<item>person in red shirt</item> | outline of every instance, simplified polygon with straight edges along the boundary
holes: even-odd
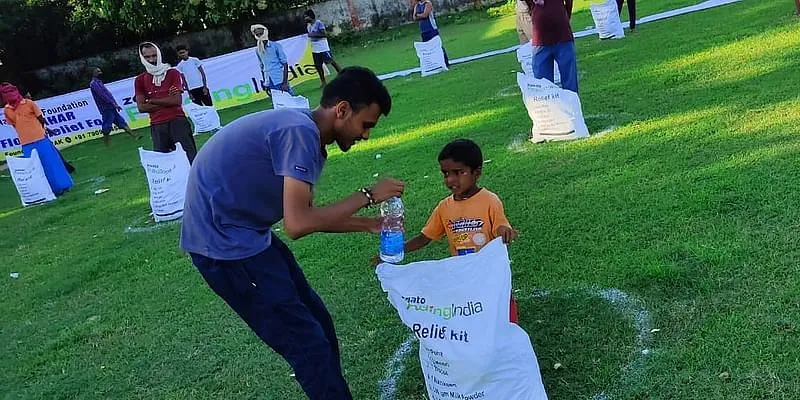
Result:
[[[578,93],[577,63],[574,39],[570,24],[571,15],[573,7],[573,0],[534,0],[532,9],[533,35],[532,41],[533,49],[533,73],[536,78],[554,81],[554,62],[558,64],[563,88]]]
[[[160,49],[151,42],[145,42],[139,45],[140,59],[146,71],[136,77],[134,82],[135,98],[139,112],[150,114],[151,133],[154,151],[167,153],[176,150],[175,143],[180,143],[186,153],[190,163],[194,160],[197,150],[191,127],[182,109],[182,98],[183,84],[180,72],[162,61]]]

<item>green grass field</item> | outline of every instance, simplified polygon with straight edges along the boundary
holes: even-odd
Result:
[[[386,81],[394,99],[394,112],[346,156],[333,150],[317,193],[319,204],[334,201],[375,180],[374,173],[406,180],[407,229],[418,231],[437,202],[448,194],[439,177],[436,154],[447,141],[466,136],[482,144],[487,163],[481,183],[502,197],[509,219],[523,234],[510,250],[523,327],[532,337],[550,399],[590,399],[602,392],[609,399],[797,399],[800,395],[800,164],[797,159],[800,142],[800,25],[789,1],[748,1],[733,5],[641,26],[638,33],[619,41],[600,42],[594,37],[577,40],[583,110],[593,138],[575,142],[535,145],[524,142],[531,125],[515,83],[516,55],[510,54],[456,66],[445,74],[423,79],[418,75]],[[54,203],[22,210],[10,178],[0,177],[0,312],[0,399],[303,399],[289,366],[258,340],[207,286],[178,247],[178,225],[143,233],[126,233],[126,227],[148,227],[148,190],[134,140],[116,135],[109,150],[96,140],[63,151],[78,169],[73,190]],[[379,245],[375,236],[318,234],[290,244],[313,285],[327,303],[338,328],[346,376],[357,399],[378,399],[386,362],[409,335],[384,297],[369,261]],[[516,43],[512,17],[492,19],[473,12],[444,26],[441,33],[452,58]],[[367,65],[380,73],[415,66],[413,27],[403,27],[336,51],[341,63]],[[649,327],[661,329],[636,343],[637,327],[626,314],[591,293],[614,287],[639,300],[649,315]],[[413,350],[399,379],[397,400],[426,398],[416,355]],[[641,3],[641,16],[693,3],[688,0],[653,0]],[[591,25],[587,2],[578,1],[574,30]],[[444,243],[410,256],[411,261],[446,256]],[[224,121],[270,106],[261,103],[222,112]],[[319,91],[306,84],[300,91],[316,101]]]

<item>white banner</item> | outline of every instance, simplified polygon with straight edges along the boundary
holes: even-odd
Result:
[[[203,65],[216,109],[222,109],[255,101],[267,97],[260,85],[262,75],[254,47],[203,60]],[[35,101],[43,111],[51,139],[57,147],[62,148],[100,136],[101,132],[102,119],[89,90],[87,81],[87,89]],[[289,65],[289,80],[294,85],[311,79],[318,80],[307,35],[301,35],[277,41],[284,47]],[[149,126],[149,117],[138,112],[134,99],[134,77],[110,83],[106,85],[123,110],[121,114],[133,129]],[[7,155],[17,155],[22,152],[14,128],[7,123],[0,112],[0,161]],[[184,104],[191,102],[184,92]]]

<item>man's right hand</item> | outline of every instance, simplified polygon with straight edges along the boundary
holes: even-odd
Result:
[[[376,184],[372,191],[373,198],[376,203],[381,203],[394,197],[401,197],[404,191],[405,185],[402,181],[391,179],[383,179]]]

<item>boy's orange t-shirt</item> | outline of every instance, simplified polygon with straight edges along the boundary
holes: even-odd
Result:
[[[511,227],[505,215],[503,204],[497,195],[484,188],[467,200],[456,201],[452,195],[441,201],[434,210],[422,232],[423,235],[432,240],[438,240],[447,235],[450,251],[453,256],[475,253],[490,242],[498,237],[497,230],[501,225]]]
[[[5,118],[15,129],[21,144],[25,145],[45,138],[45,130],[38,118],[42,116],[42,112],[35,102],[24,98],[14,109],[7,104],[4,109]]]

